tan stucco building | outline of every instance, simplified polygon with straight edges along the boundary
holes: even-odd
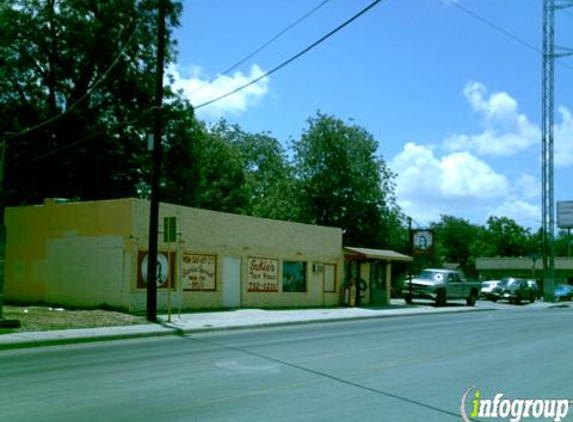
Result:
[[[158,309],[208,309],[246,307],[302,307],[339,305],[344,299],[345,261],[341,229],[286,222],[203,210],[167,204],[160,204],[160,228],[164,217],[175,217],[177,222],[176,242],[165,243],[159,234],[158,281]],[[74,203],[47,199],[43,205],[8,208],[6,213],[7,237],[7,254],[5,296],[8,302],[43,303],[77,307],[93,307],[108,306],[141,313],[146,307],[146,280],[149,213],[149,202],[135,198]],[[370,274],[364,263],[385,259],[383,279],[390,284],[392,256],[376,257],[376,251],[366,251],[361,262],[364,278],[369,282]],[[351,251],[354,262],[363,251]],[[368,294],[364,301],[379,300]]]

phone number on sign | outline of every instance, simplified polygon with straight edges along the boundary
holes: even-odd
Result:
[[[249,282],[248,289],[249,292],[278,292],[278,285],[275,283],[263,283]]]

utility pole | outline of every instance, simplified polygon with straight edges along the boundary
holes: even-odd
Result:
[[[8,320],[3,317],[4,294],[5,278],[6,256],[7,233],[7,229],[5,221],[6,195],[6,189],[4,180],[5,172],[6,153],[8,136],[12,136],[12,133],[6,133],[1,142],[0,147],[0,328],[17,328],[21,325],[19,320]]]
[[[5,279],[6,246],[7,236],[7,232],[5,222],[5,187],[4,183],[6,147],[6,136],[3,136],[0,148],[0,222],[0,322],[3,318],[4,291]]]
[[[163,97],[163,81],[165,54],[165,37],[166,33],[165,12],[165,0],[158,0],[158,26],[157,51],[156,86],[154,108],[154,135],[152,169],[152,176],[150,210],[149,233],[148,259],[147,276],[147,309],[146,316],[148,321],[157,322],[157,264],[158,242],[158,229],[160,189],[160,178],[162,159],[162,143],[163,121],[162,107]]]
[[[553,154],[554,148],[554,61],[555,57],[554,50],[554,15],[555,7],[554,0],[543,0],[543,24],[542,103],[542,244],[544,301],[553,302],[554,278],[555,274],[554,262],[554,178]]]
[[[573,0],[543,0],[543,29],[542,74],[542,244],[544,301],[549,302],[554,302],[555,265],[554,246],[555,218],[554,181],[554,63],[556,58],[571,55],[572,49],[566,49],[563,53],[555,54],[555,11],[573,6]]]
[[[409,247],[409,252],[410,256],[414,256],[413,236],[412,227],[412,218],[408,216],[408,225]],[[412,270],[413,263],[410,263],[409,267],[408,268],[409,290],[409,294],[410,300],[411,301],[413,293],[412,292],[412,281],[413,277]]]

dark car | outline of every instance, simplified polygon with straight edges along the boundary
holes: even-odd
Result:
[[[541,296],[541,291],[536,281],[532,279],[528,279],[527,282],[528,284],[532,289],[535,292],[537,300],[538,299],[540,299],[542,295]]]
[[[507,300],[511,303],[519,304],[523,301],[528,301],[531,303],[535,302],[537,293],[529,284],[526,279],[516,278],[508,278],[506,279],[502,279],[499,285],[493,289],[491,299],[495,302],[499,300]]]
[[[554,292],[554,297],[556,301],[560,301],[563,300],[567,301],[572,299],[573,297],[573,286],[569,285],[559,285],[555,287]]]

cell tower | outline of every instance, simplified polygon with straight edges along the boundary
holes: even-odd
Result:
[[[570,49],[556,54],[554,40],[555,12],[573,6],[573,0],[543,0],[543,34],[542,97],[542,245],[544,288],[544,301],[553,301],[555,273],[554,239],[555,225],[554,190],[554,64],[556,58],[573,54]]]

